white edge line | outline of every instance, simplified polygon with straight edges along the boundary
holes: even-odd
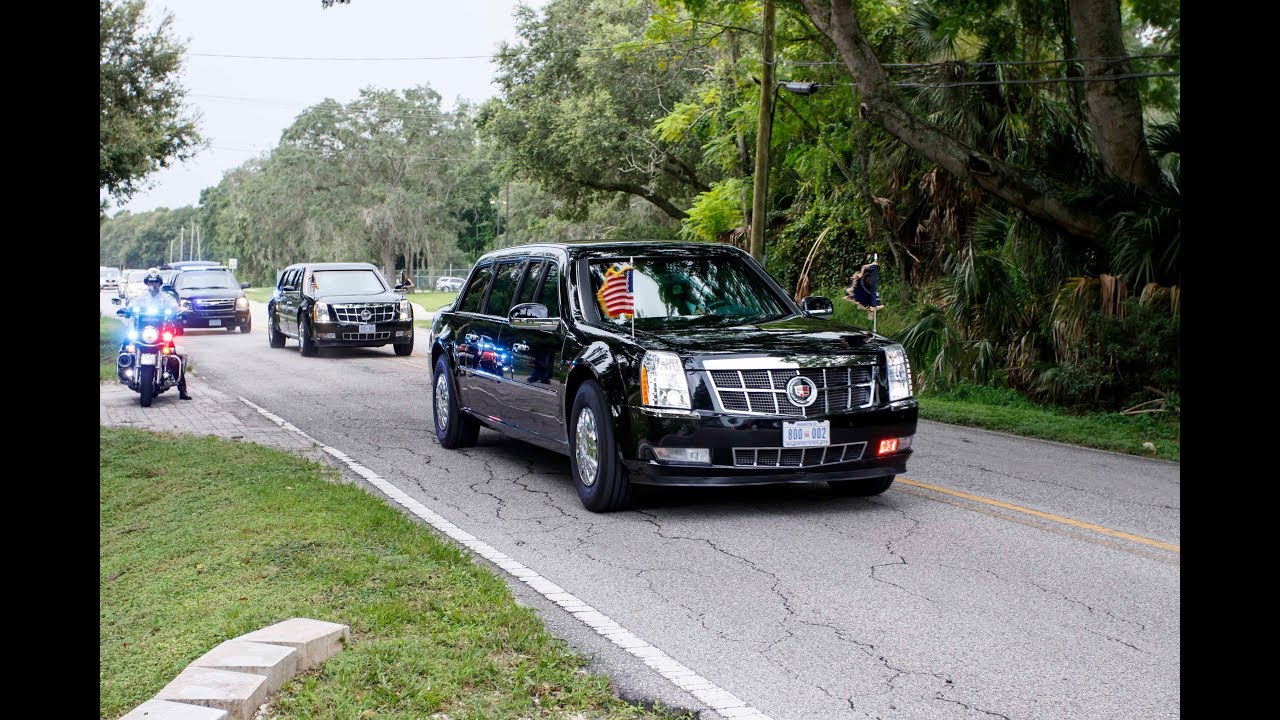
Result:
[[[470,534],[431,510],[341,451],[319,442],[287,421],[239,395],[238,399],[278,425],[316,444],[326,453],[338,459],[397,503],[438,530],[484,558],[574,616],[602,637],[641,660],[678,688],[691,694],[715,711],[735,720],[773,720],[768,715],[748,705],[741,699],[706,679],[541,575]]]

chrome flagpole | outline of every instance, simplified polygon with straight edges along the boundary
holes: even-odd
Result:
[[[878,297],[878,254],[873,252],[873,264],[877,264],[876,279],[876,294]],[[873,333],[877,333],[877,311],[873,303],[872,313],[873,315]]]
[[[634,277],[635,266],[634,268],[634,256],[630,256],[630,267],[627,278],[627,289],[633,305],[631,315],[631,334],[633,341],[635,337],[635,324],[634,326],[635,314]]]

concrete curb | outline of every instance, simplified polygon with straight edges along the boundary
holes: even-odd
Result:
[[[348,625],[305,618],[293,618],[223,642],[193,662],[151,699],[124,715],[120,720],[252,720],[259,707],[289,679],[299,672],[315,667],[342,650],[349,641]]]

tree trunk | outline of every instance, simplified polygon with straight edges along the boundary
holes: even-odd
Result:
[[[1136,78],[1116,81],[1085,82],[1086,110],[1095,143],[1107,173],[1152,193],[1160,191],[1163,187],[1159,173],[1149,153],[1145,137],[1141,103]],[[1122,41],[1119,0],[1070,0],[1070,22],[1082,58],[1124,58],[1128,53]],[[1083,62],[1086,77],[1102,77],[1133,73],[1128,60],[1087,60]]]
[[[650,202],[676,220],[682,220],[687,216],[686,212],[679,209],[669,200],[640,185],[631,183],[612,183],[578,178],[567,175],[560,176],[570,182],[598,190],[622,192],[636,195]]]
[[[873,50],[864,37],[850,0],[800,0],[814,25],[833,41],[861,93],[862,103],[860,114],[951,174],[1005,200],[1034,218],[1079,238],[1094,241],[1105,232],[1106,219],[1088,210],[1070,206],[1063,196],[1039,175],[1007,164],[964,144],[937,126],[913,115],[899,99]]]

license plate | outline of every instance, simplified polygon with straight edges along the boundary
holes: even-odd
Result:
[[[157,355],[154,353],[141,353],[139,364],[142,365],[149,365],[153,366],[156,365],[157,359]]]
[[[362,334],[369,334],[376,333],[376,324],[360,324],[359,327],[358,332]]]
[[[830,420],[804,420],[802,421],[784,421],[782,425],[783,447],[821,447],[830,445]]]
[[[221,326],[221,319],[210,319],[207,324],[211,327]]]

